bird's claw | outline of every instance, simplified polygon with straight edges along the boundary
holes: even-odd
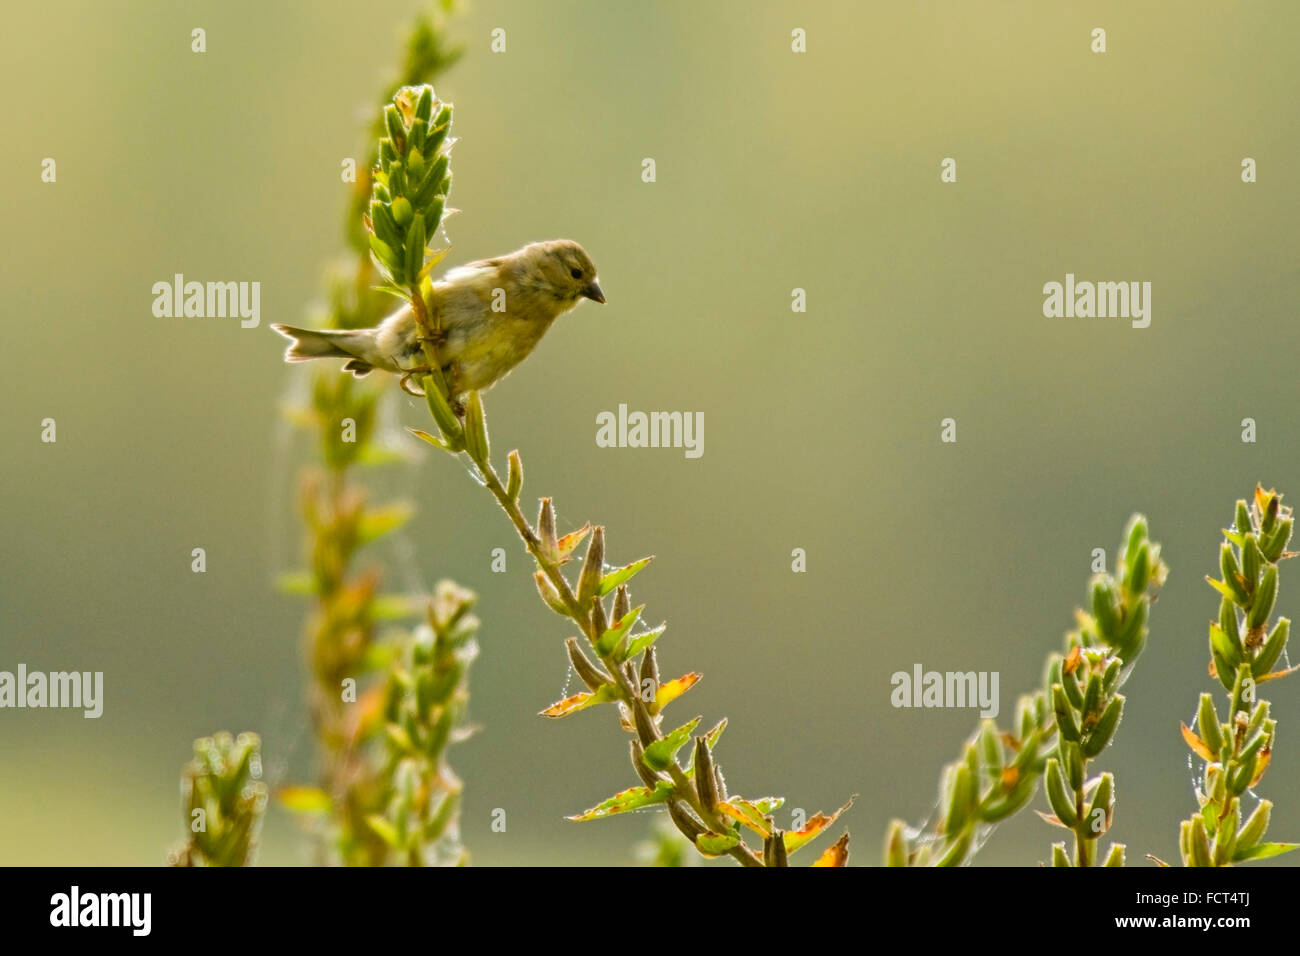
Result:
[[[407,371],[400,377],[399,386],[404,392],[413,396],[422,398],[426,397],[425,391],[415,390],[410,386],[410,381],[414,376],[428,374],[429,369],[413,369]]]
[[[427,367],[418,367],[406,370],[399,380],[399,387],[407,393],[415,397],[423,398],[428,397],[424,391],[414,390],[410,384],[411,379],[417,376],[429,375],[432,370]],[[464,401],[456,399],[449,399],[448,404],[457,418],[463,420],[466,413],[466,407]]]

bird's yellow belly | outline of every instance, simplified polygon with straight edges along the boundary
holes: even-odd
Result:
[[[490,329],[479,328],[464,336],[452,335],[448,357],[453,367],[457,391],[484,390],[496,383],[529,355],[551,323],[544,320],[527,321],[499,315],[494,321],[489,320]]]

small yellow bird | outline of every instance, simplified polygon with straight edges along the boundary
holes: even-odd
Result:
[[[506,256],[473,262],[453,269],[433,285],[428,305],[436,312],[442,329],[435,344],[454,407],[467,392],[490,388],[529,355],[558,315],[573,309],[584,297],[603,304],[606,300],[598,283],[595,266],[583,248],[571,239],[532,243]],[[276,324],[271,327],[294,342],[284,354],[289,363],[328,357],[347,359],[342,368],[361,378],[376,368],[406,377],[423,363],[420,332],[409,303],[374,328],[331,331],[307,330]]]

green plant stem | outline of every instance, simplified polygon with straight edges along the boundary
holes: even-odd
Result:
[[[1084,787],[1078,787],[1074,792],[1076,811],[1079,816],[1079,821],[1073,829],[1075,846],[1074,851],[1074,866],[1079,867],[1091,867],[1096,865],[1098,837],[1091,829]],[[1087,764],[1085,763],[1085,780],[1087,773]]]
[[[524,542],[527,550],[555,588],[568,610],[570,618],[578,625],[589,644],[597,653],[618,687],[623,703],[632,708],[644,708],[644,703],[623,668],[614,657],[614,652],[602,655],[596,648],[598,638],[590,617],[556,564],[547,559],[541,549],[540,540],[521,511],[516,500],[512,499],[489,460],[470,455],[484,483],[504,511]],[[672,780],[676,800],[687,804],[713,832],[724,832],[728,826],[703,806],[690,781],[674,759],[668,771]],[[726,852],[744,866],[759,867],[765,865],[743,841]],[[643,747],[652,741],[641,740]],[[652,719],[648,725],[656,726]]]
[[[422,352],[427,366],[431,369],[441,370],[441,362],[432,341],[440,330],[441,323],[436,313],[431,318],[417,280],[414,286],[407,290],[408,296],[421,337]],[[428,379],[425,379],[425,388],[429,385]]]

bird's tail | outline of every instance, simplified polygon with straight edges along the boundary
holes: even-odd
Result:
[[[344,367],[359,377],[371,371],[372,367],[362,359],[358,358],[354,350],[361,344],[356,341],[359,332],[355,330],[307,330],[274,323],[273,330],[293,341],[285,353],[285,360],[292,363],[321,358],[344,358],[349,360]]]

